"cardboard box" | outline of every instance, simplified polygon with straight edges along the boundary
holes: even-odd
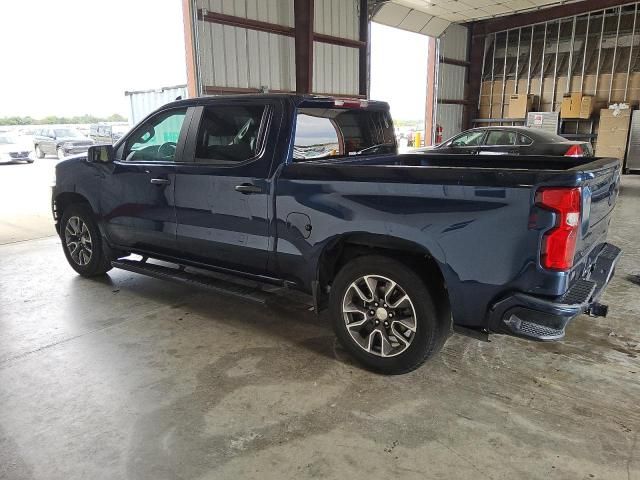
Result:
[[[533,102],[534,96],[525,94],[512,94],[509,98],[509,105],[507,117],[516,119],[525,118],[531,109]]]
[[[625,156],[626,152],[630,124],[631,114],[630,109],[616,111],[611,109],[602,109],[600,113],[600,121],[596,149],[596,156],[603,157],[611,157],[623,160]]]
[[[590,96],[585,96],[579,93],[574,93],[564,96],[561,105],[561,118],[566,119],[589,119],[593,113],[594,101],[594,97]]]

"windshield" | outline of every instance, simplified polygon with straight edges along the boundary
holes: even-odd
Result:
[[[56,138],[84,138],[84,135],[78,131],[73,129],[56,129],[54,130]]]
[[[385,111],[375,111],[363,109],[317,108],[302,108],[298,110],[293,156],[296,161],[370,154],[395,153],[397,149],[393,126],[389,113]]]
[[[0,144],[10,144],[14,143],[9,137],[5,136],[0,136]]]

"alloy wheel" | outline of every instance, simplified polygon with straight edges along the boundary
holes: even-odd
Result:
[[[93,246],[90,232],[85,222],[77,216],[70,217],[65,228],[65,242],[70,255],[73,261],[80,266],[86,266],[91,260]]]
[[[368,353],[382,357],[391,357],[399,355],[409,348],[415,337],[417,324],[416,319],[416,311],[410,297],[403,288],[391,279],[378,275],[365,275],[352,282],[347,289],[343,298],[342,307],[345,324],[351,337],[359,347]]]

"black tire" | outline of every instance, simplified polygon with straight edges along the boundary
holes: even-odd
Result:
[[[72,204],[64,209],[60,225],[60,237],[62,241],[63,249],[68,262],[73,269],[82,276],[89,277],[103,275],[112,268],[110,259],[106,254],[103,245],[103,241],[92,211],[88,205],[78,204]],[[91,253],[88,261],[84,264],[80,264],[73,256],[70,247],[67,242],[66,232],[67,226],[71,227],[70,220],[75,218],[79,219],[86,226],[90,236],[91,248]],[[86,261],[86,254],[82,259]]]
[[[42,151],[39,145],[36,145],[35,148],[35,152],[36,156],[38,159],[42,159],[45,158],[45,154]]]
[[[441,349],[450,333],[450,319],[441,318],[434,302],[434,297],[421,277],[412,269],[404,263],[388,257],[374,255],[359,257],[346,264],[335,277],[330,294],[330,312],[335,333],[343,347],[365,367],[377,372],[387,374],[404,374],[416,369]],[[346,325],[343,302],[352,283],[366,275],[381,276],[396,282],[409,297],[415,313],[415,334],[408,347],[396,356],[383,357],[367,351],[353,339]]]
[[[26,161],[28,165],[29,164],[33,164],[34,162],[34,160],[32,159],[30,159]]]

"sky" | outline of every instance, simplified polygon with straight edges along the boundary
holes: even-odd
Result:
[[[181,0],[1,0],[0,13],[0,117],[16,115],[39,118],[50,115],[65,116],[88,114],[102,116],[118,113],[126,116],[128,112],[126,91],[186,84],[186,73]],[[371,84],[371,98],[390,102],[394,118],[406,120],[423,119],[426,87],[427,37],[372,23]]]
[[[87,113],[95,115],[128,114],[128,109],[124,91],[186,84],[186,74],[181,0],[1,0],[0,5],[0,117],[12,115],[30,115],[37,118],[49,115],[79,115]]]
[[[425,114],[428,40],[426,36],[393,28],[372,22],[371,33],[371,73],[370,98],[378,100],[384,100],[390,103],[392,117],[397,120],[424,120]]]

